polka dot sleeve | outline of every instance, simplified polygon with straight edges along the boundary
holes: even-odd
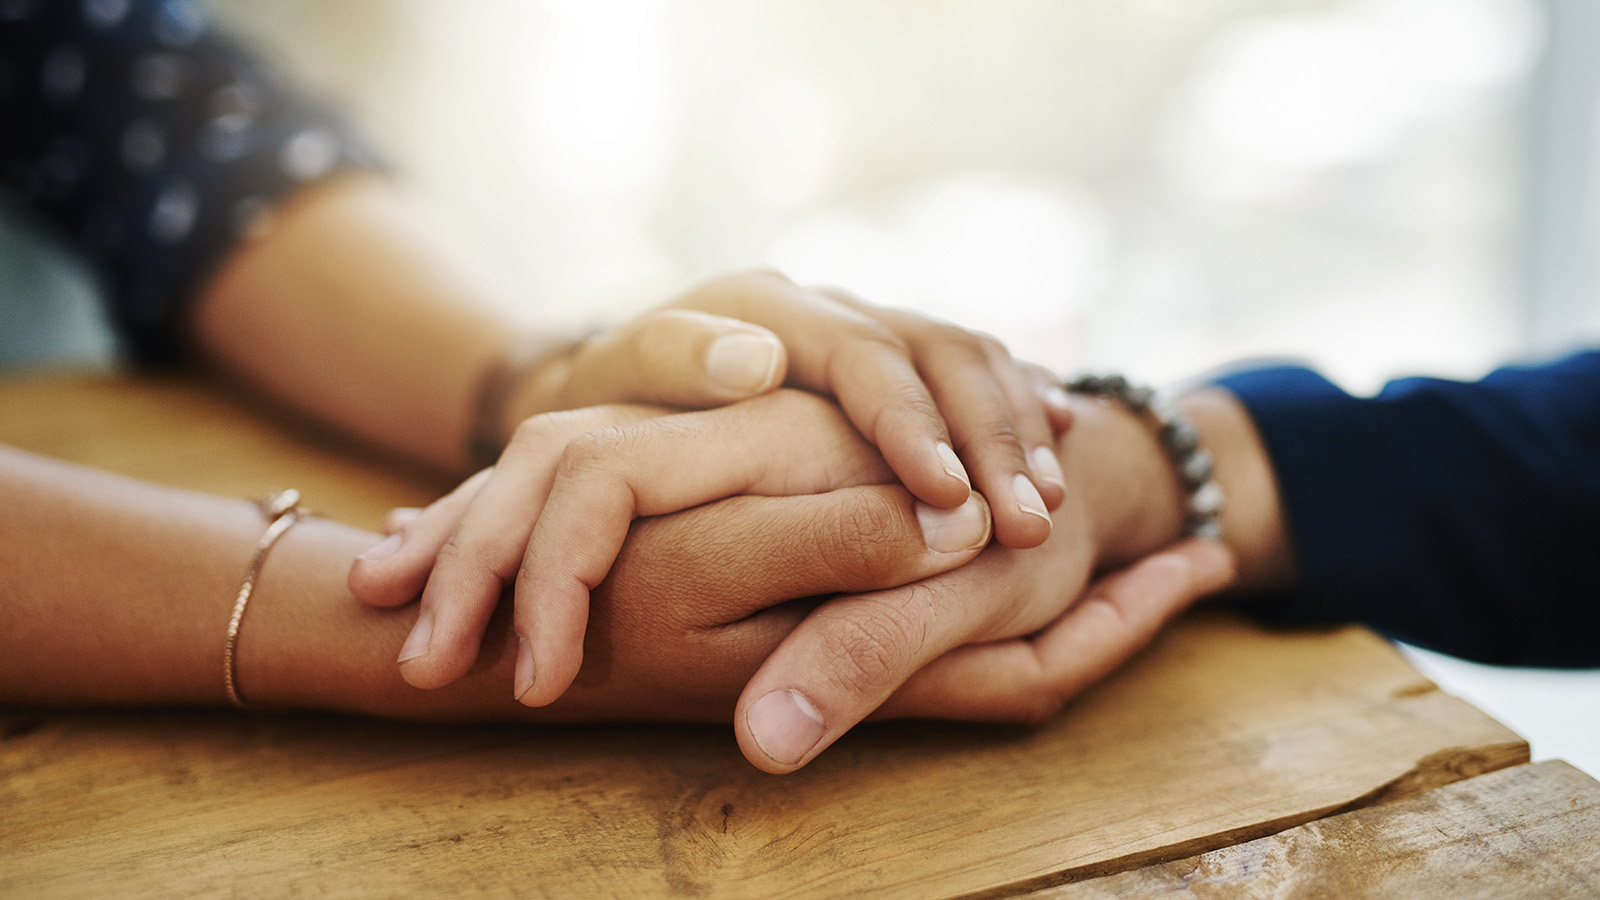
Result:
[[[271,68],[212,31],[191,0],[0,0],[0,182],[61,229],[99,265],[106,276],[115,319],[139,358],[155,362],[182,357],[184,305],[230,248],[260,226],[275,200],[335,171],[376,166],[351,127],[332,111],[295,92]]]

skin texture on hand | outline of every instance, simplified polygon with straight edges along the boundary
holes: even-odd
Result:
[[[1061,475],[1048,446],[1052,427],[1063,427],[1057,394],[1042,371],[1017,363],[993,340],[913,315],[873,308],[841,293],[801,288],[774,272],[755,272],[718,279],[685,295],[675,304],[553,355],[511,388],[505,408],[510,418],[603,401],[645,400],[697,407],[725,403],[769,391],[782,382],[836,396],[855,427],[885,455],[890,469],[925,502],[949,510],[968,502],[971,482],[1000,503],[991,510],[995,535],[1010,546],[1034,546],[1049,533],[1048,507],[1059,501]],[[232,252],[197,300],[190,331],[201,356],[277,401],[371,443],[452,471],[466,467],[476,399],[486,374],[518,344],[559,344],[556,335],[518,335],[490,311],[517,294],[493,268],[435,228],[384,179],[363,176],[336,180],[304,191],[276,208],[268,229]],[[488,571],[505,581],[498,543],[471,551],[484,556]],[[383,590],[366,593],[367,580],[358,574],[351,584],[374,604],[394,602]],[[572,667],[559,649],[553,653],[557,685]],[[542,685],[532,696],[542,703],[560,690]],[[578,580],[592,586],[601,570],[591,567]],[[469,534],[448,537],[449,546],[470,546]]]
[[[1218,477],[1231,498],[1223,517],[1230,547],[1195,540],[1151,556],[1176,538],[1182,519],[1183,493],[1150,425],[1111,403],[1076,400],[1077,425],[1056,447],[1072,488],[1056,512],[1057,526],[1046,545],[1025,552],[993,545],[962,570],[876,593],[838,596],[804,608],[786,603],[789,618],[761,612],[748,621],[782,622],[768,638],[783,637],[782,645],[744,690],[734,720],[741,745],[754,764],[771,772],[789,771],[807,762],[868,715],[928,715],[1035,720],[1111,669],[1149,640],[1160,623],[1202,595],[1223,588],[1235,578],[1232,553],[1238,553],[1246,585],[1260,587],[1283,582],[1287,550],[1270,469],[1247,414],[1224,392],[1208,391],[1183,401],[1217,460]],[[769,573],[745,566],[760,530],[741,536],[745,552],[729,551],[715,570],[734,584],[761,584]],[[655,534],[688,516],[709,528],[730,506],[715,503],[689,514],[649,520],[643,534]],[[607,615],[610,580],[595,593],[594,616]],[[642,558],[626,550],[612,577],[624,577]],[[759,608],[800,595],[753,594]],[[812,547],[803,531],[785,544]],[[823,554],[798,565],[826,565]],[[684,574],[686,563],[674,562],[673,575]]]
[[[1069,486],[1049,542],[1025,552],[994,546],[960,569],[908,586],[827,601],[800,623],[745,688],[735,714],[736,735],[748,759],[767,772],[787,772],[803,766],[864,717],[875,714],[1037,721],[1138,651],[1167,619],[1194,601],[1237,582],[1236,553],[1249,587],[1263,587],[1286,576],[1282,516],[1263,449],[1244,410],[1224,392],[1208,390],[1183,403],[1217,461],[1217,476],[1231,500],[1222,520],[1229,545],[1195,539],[1175,545],[1183,520],[1183,493],[1150,425],[1109,402],[1081,400],[1073,429],[1057,445]]]
[[[260,573],[238,641],[238,688],[247,701],[270,707],[316,709],[408,718],[473,720],[728,719],[743,683],[810,604],[793,598],[882,588],[946,570],[949,555],[929,550],[919,504],[900,486],[865,486],[790,498],[739,497],[669,517],[638,520],[609,579],[597,589],[584,666],[573,690],[550,707],[536,711],[515,703],[505,689],[512,665],[509,605],[491,623],[482,656],[466,676],[442,691],[421,691],[403,682],[392,661],[415,617],[409,610],[379,610],[361,604],[344,588],[349,556],[373,541],[371,534],[314,517],[299,521],[277,542]],[[222,642],[233,597],[264,523],[254,504],[161,487],[0,448],[0,490],[8,499],[8,514],[0,519],[0,702],[35,704],[223,704]]]
[[[392,661],[414,618],[406,610],[376,610],[357,602],[344,587],[348,557],[374,536],[323,520],[305,520],[286,533],[262,571],[239,644],[240,691],[259,704],[422,719],[563,721],[609,719],[734,720],[740,744],[756,766],[779,773],[801,766],[867,714],[1036,721],[1138,649],[1171,614],[1232,578],[1228,552],[1195,540],[1143,557],[1176,526],[1160,520],[1163,463],[1143,425],[1113,409],[1083,408],[1080,428],[1060,448],[1073,481],[1072,529],[1057,529],[1059,553],[992,546],[967,566],[948,572],[909,493],[897,486],[872,485],[790,497],[736,497],[668,516],[637,519],[607,579],[595,589],[582,668],[571,691],[542,710],[517,705],[503,689],[514,667],[508,605],[491,621],[481,656],[466,675],[441,691],[420,691],[403,682]],[[251,504],[162,488],[0,449],[0,482],[10,505],[0,532],[0,700],[16,703],[221,704],[220,644],[231,597],[263,522]],[[1188,404],[1231,498],[1223,521],[1245,586],[1263,586],[1292,573],[1269,468],[1247,416],[1221,393]],[[751,737],[750,712],[757,700],[784,689],[805,691],[828,729],[797,757],[779,759]],[[851,619],[866,595],[877,608],[961,613],[967,633],[948,651],[921,640],[951,626],[910,616]],[[1080,599],[1072,585],[1108,564]]]
[[[572,687],[557,701],[540,709],[521,706],[504,689],[514,667],[516,640],[507,603],[492,614],[478,659],[463,676],[442,689],[421,691],[401,681],[392,659],[413,619],[408,609],[379,611],[345,597],[321,600],[331,576],[342,571],[338,555],[371,538],[330,523],[313,521],[289,531],[276,552],[298,560],[265,572],[241,654],[241,685],[247,696],[261,703],[359,712],[392,717],[469,721],[512,719],[532,721],[656,720],[729,721],[738,695],[758,666],[821,597],[915,581],[949,568],[948,555],[929,550],[918,503],[902,487],[875,485],[787,497],[735,497],[668,516],[638,519],[607,579],[594,591],[581,668]]]
[[[720,409],[661,417],[656,409],[628,407],[592,408],[528,420],[506,453],[506,461],[411,521],[388,557],[360,559],[351,572],[352,590],[364,597],[403,605],[425,580],[417,626],[400,653],[405,680],[421,688],[442,687],[469,670],[479,650],[478,642],[505,587],[515,582],[516,631],[522,640],[513,694],[531,705],[545,705],[557,699],[579,671],[591,589],[604,579],[634,517],[671,512],[732,494],[798,495],[893,480],[881,459],[829,402],[803,392],[784,390]],[[984,546],[991,530],[987,506],[976,494],[951,511],[918,503],[916,514],[928,540],[922,551],[939,554],[941,571],[967,561]],[[516,465],[519,456],[549,457],[554,450],[559,464]]]
[[[1051,528],[1048,512],[1060,499],[1061,473],[1048,449],[1054,436],[1049,408],[1065,402],[1048,371],[1016,360],[993,338],[917,314],[873,306],[837,288],[802,288],[775,271],[753,271],[709,282],[672,304],[765,326],[783,340],[789,352],[787,384],[833,397],[862,434],[879,450],[898,479],[919,499],[942,508],[959,505],[974,488],[985,495],[994,511],[996,538],[1010,547],[1032,547],[1043,541]]]

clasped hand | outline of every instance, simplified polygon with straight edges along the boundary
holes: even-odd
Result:
[[[401,605],[421,595],[418,621],[400,655],[403,675],[416,687],[441,687],[471,670],[504,588],[514,585],[515,696],[561,717],[720,718],[733,697],[738,742],[755,766],[777,772],[798,769],[868,714],[1036,720],[1133,651],[1174,610],[1227,579],[1227,560],[1217,546],[1193,542],[1106,577],[1076,605],[1095,566],[1105,562],[1084,501],[1093,492],[1066,493],[1055,435],[1071,418],[1041,371],[997,354],[992,341],[908,314],[872,309],[846,297],[805,291],[768,272],[702,288],[683,303],[768,324],[788,351],[787,382],[837,397],[838,404],[799,390],[781,390],[713,410],[686,413],[647,404],[612,404],[537,416],[520,425],[500,461],[401,526],[405,537],[387,556],[358,560],[350,579],[355,594],[373,605]],[[972,460],[981,493],[968,490],[963,460]],[[1047,518],[1037,481],[1055,509]],[[565,365],[577,377],[582,351]]]

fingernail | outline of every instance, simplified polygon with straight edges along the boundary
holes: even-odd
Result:
[[[968,551],[982,547],[988,541],[990,526],[987,505],[975,496],[971,496],[964,504],[953,509],[943,509],[920,502],[915,503],[917,518],[927,546],[932,550],[945,553]]]
[[[535,670],[531,645],[524,639],[519,638],[518,654],[514,678],[514,696],[520,703],[523,698],[533,687]]]
[[[364,561],[374,562],[383,560],[393,555],[400,547],[403,539],[401,535],[397,533],[383,539],[356,557]]]
[[[1035,475],[1041,480],[1063,488],[1065,487],[1063,471],[1053,451],[1050,447],[1042,445],[1033,449],[1029,454],[1029,461]]]
[[[947,474],[959,480],[970,488],[971,483],[966,471],[955,451],[946,443],[939,441],[936,445],[936,452]]]
[[[768,387],[775,376],[782,354],[781,344],[774,337],[752,334],[733,334],[715,339],[707,350],[705,360],[706,371],[713,380],[728,390],[740,393],[753,393]]]
[[[1025,474],[1018,473],[1013,482],[1013,492],[1019,508],[1022,512],[1038,516],[1048,522],[1050,518],[1046,507],[1039,493],[1034,485]]]
[[[417,622],[403,645],[398,660],[400,664],[421,657],[427,653],[431,640],[431,634],[434,622],[434,616],[430,610],[424,609],[420,614]]]
[[[769,693],[752,705],[747,717],[752,736],[762,751],[775,761],[787,765],[798,763],[817,743],[826,731],[820,712],[801,694],[793,690],[779,690]]]
[[[1042,390],[1041,397],[1045,403],[1059,410],[1071,410],[1070,396],[1066,390],[1058,385],[1052,385]]]

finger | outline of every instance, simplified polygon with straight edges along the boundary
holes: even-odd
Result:
[[[609,575],[604,589],[612,593],[647,592],[681,611],[685,621],[702,628],[728,625],[792,599],[887,589],[945,572],[971,560],[989,542],[991,523],[987,505],[976,493],[960,507],[949,511],[920,502],[899,485],[870,485],[788,497],[737,496],[673,515],[637,520]]]
[[[392,523],[398,526],[382,540],[355,558],[348,577],[348,587],[357,598],[368,605],[380,607],[397,607],[416,600],[422,592],[437,555],[457,523],[493,470],[485,469],[472,476],[447,495],[422,510],[411,509],[409,513],[396,517],[401,510],[392,511],[386,523],[386,531]]]
[[[414,687],[429,689],[445,686],[468,672],[477,656],[484,629],[505,587],[510,584],[525,551],[528,538],[548,496],[558,458],[570,440],[595,428],[634,422],[661,413],[657,407],[615,405],[535,416],[520,425],[500,458],[444,540],[432,555],[433,564],[422,592],[418,620],[402,648],[399,659],[402,677]]]
[[[684,309],[667,309],[648,313],[590,340],[572,357],[559,402],[565,409],[615,402],[643,402],[695,408],[721,405],[768,391],[783,383],[787,369],[787,351],[777,336],[761,326],[719,315]]]
[[[960,644],[982,639],[1015,609],[1010,601],[991,604],[974,595],[975,587],[1002,581],[1017,552],[991,547],[987,553],[946,577],[925,580],[892,590],[836,597],[819,606],[783,642],[746,686],[735,709],[735,732],[742,750],[753,765],[771,773],[789,772],[804,765],[883,702],[917,670]],[[1023,627],[1028,631],[1045,623],[1041,621]]]
[[[966,500],[972,482],[954,449],[944,420],[903,341],[883,325],[829,296],[797,286],[777,272],[758,272],[720,280],[689,295],[680,303],[764,326],[778,335],[789,349],[788,383],[834,396],[855,426],[876,446],[898,477],[918,498],[941,507],[955,507]]]
[[[1024,413],[1018,410],[994,360],[998,356],[1010,357],[998,344],[970,342],[951,326],[918,350],[919,359],[925,359],[933,394],[949,425],[956,448],[974,476],[975,487],[989,497],[995,512],[997,540],[1010,547],[1031,548],[1048,539],[1052,524],[1041,488],[1047,483],[1034,469],[1034,462],[1043,465],[1056,486],[1053,497],[1058,503],[1063,492],[1059,467],[1047,468],[1055,460],[1050,448],[1030,459],[1029,450],[1045,447],[1050,429],[1038,404]],[[1030,416],[1036,421],[1024,428],[1023,420]]]
[[[1232,555],[1222,544],[1210,540],[1189,539],[1104,577],[1058,620],[1034,637],[957,648],[920,671],[879,710],[886,717],[934,717],[977,720],[1037,722],[1057,712],[1066,701],[1105,677],[1152,640],[1163,624],[1195,601],[1230,585],[1235,575]]]
[[[1065,493],[1065,475],[1055,454],[1056,430],[1048,407],[1041,403],[1030,369],[1035,368],[1014,358],[998,341],[984,346],[989,350],[995,376],[1006,392],[1019,438],[1026,452],[1030,474],[1048,509],[1055,509],[1063,500]]]
[[[1063,386],[1059,377],[1044,367],[1033,363],[1022,362],[1023,370],[1037,398],[1044,406],[1054,434],[1058,436],[1070,429],[1074,415],[1069,394]]]
[[[1055,458],[1051,425],[1022,368],[998,340],[952,325],[896,310],[882,309],[866,313],[906,339],[954,441],[954,445],[979,489],[994,507],[996,538],[1007,546],[1029,549],[1047,540],[1051,527],[1049,512],[1064,496],[1064,477]]]
[[[988,519],[980,497],[970,519],[919,503],[900,485],[881,485],[789,497],[734,497],[674,515],[637,520],[606,581],[594,592],[582,669],[572,688],[546,710],[561,716],[564,709],[594,719],[596,709],[616,710],[595,702],[619,686],[637,702],[611,715],[658,718],[691,699],[708,720],[729,721],[739,693],[761,663],[815,605],[814,595],[881,588],[944,572],[973,558],[988,541]],[[640,684],[672,684],[671,701],[638,689]]]
[[[397,507],[390,510],[385,516],[383,524],[383,534],[392,535],[400,532],[408,525],[419,517],[423,511],[421,507]]]
[[[878,457],[840,422],[831,404],[807,394],[788,390],[718,410],[683,414],[585,434],[566,445],[556,479],[530,537],[517,581],[515,630],[520,640],[515,696],[526,705],[541,706],[554,701],[568,688],[580,667],[590,592],[606,577],[635,517],[669,513],[736,494],[785,494],[818,491],[859,481],[877,467]]]

